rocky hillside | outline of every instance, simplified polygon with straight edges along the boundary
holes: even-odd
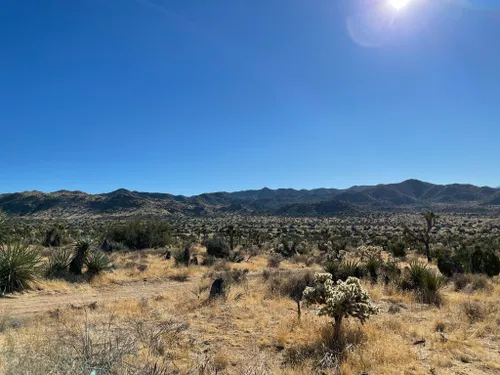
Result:
[[[51,193],[44,193],[36,191],[0,195],[0,209],[15,215],[34,217],[65,216],[63,217],[148,215],[157,216],[172,215],[207,216],[229,214],[303,216],[326,216],[383,211],[410,211],[429,209],[440,211],[455,212],[500,213],[500,189],[461,184],[437,185],[417,180],[408,180],[400,183],[371,186],[355,186],[348,189],[319,189],[307,190],[279,189],[273,190],[268,188],[230,193],[225,192],[207,193],[190,197],[159,193],[134,192],[123,189],[104,194],[89,194],[77,191],[59,191]]]

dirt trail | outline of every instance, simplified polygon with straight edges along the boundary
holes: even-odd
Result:
[[[25,317],[48,312],[60,308],[66,308],[72,306],[81,306],[89,304],[93,302],[111,302],[126,299],[139,299],[143,297],[147,298],[164,292],[182,289],[189,291],[199,283],[199,278],[192,278],[184,282],[170,281],[172,280],[150,282],[146,281],[138,282],[122,285],[116,285],[81,291],[74,291],[58,294],[32,293],[21,294],[0,298],[0,315],[8,314],[13,317]]]

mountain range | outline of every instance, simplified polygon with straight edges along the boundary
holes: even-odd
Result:
[[[0,209],[14,215],[38,218],[49,217],[122,216],[142,215],[155,216],[177,215],[192,216],[211,216],[233,214],[254,215],[305,216],[328,216],[377,212],[413,212],[428,209],[445,212],[462,212],[500,214],[500,188],[482,187],[466,184],[441,185],[410,179],[400,183],[382,184],[371,186],[356,186],[346,189],[323,188],[308,190],[282,189],[268,189],[207,193],[190,197],[163,193],[152,193],[132,191],[121,189],[109,193],[99,194],[88,194],[83,192],[62,190],[51,193],[35,191],[0,194]]]

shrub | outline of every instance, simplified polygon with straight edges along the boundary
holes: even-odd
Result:
[[[314,278],[312,272],[308,272],[301,275],[297,275],[291,276],[282,281],[281,286],[281,294],[285,295],[297,303],[297,309],[298,319],[301,320],[301,302],[305,288],[314,285]]]
[[[395,257],[399,257],[404,258],[406,255],[406,246],[404,242],[402,241],[392,241],[388,243],[388,251],[392,253]]]
[[[463,274],[456,274],[453,276],[453,280],[455,291],[459,291],[469,287],[471,291],[481,290],[485,290],[492,289],[488,279],[485,275]]]
[[[229,244],[221,237],[217,236],[208,240],[205,245],[207,249],[208,254],[217,258],[228,258],[231,252],[231,250]]]
[[[135,221],[116,224],[112,226],[107,230],[106,237],[111,241],[117,242],[122,244],[128,248],[134,250],[138,250],[150,248],[164,247],[171,243],[171,228],[168,223],[160,221],[141,221],[137,220]]]
[[[483,250],[477,247],[472,254],[471,265],[473,273],[483,273],[491,277],[495,276],[500,274],[500,259],[498,255],[491,249]]]
[[[74,254],[72,248],[61,248],[51,252],[49,259],[48,264],[45,271],[46,276],[50,277],[54,277],[61,276],[66,272],[70,264]]]
[[[401,274],[401,270],[398,266],[396,262],[390,261],[388,262],[382,262],[381,265],[381,269],[384,274],[385,274],[386,278],[386,280],[390,281],[390,280],[394,281],[398,280]]]
[[[10,244],[0,247],[0,292],[3,294],[26,290],[30,288],[32,282],[34,282],[39,275],[41,258],[38,251],[22,243]]]
[[[205,256],[204,256],[202,261],[201,264],[201,265],[206,266],[211,266],[215,264],[217,260],[218,259],[213,256],[209,255]]]
[[[87,268],[87,272],[94,275],[99,273],[103,271],[110,270],[112,267],[112,262],[110,258],[103,252],[99,250],[94,250],[87,253],[85,260],[85,264]]]
[[[269,254],[267,261],[267,266],[270,268],[279,268],[282,258],[279,254],[271,253],[273,254]]]
[[[307,305],[318,304],[322,306],[317,314],[331,316],[335,322],[334,340],[339,344],[341,336],[341,326],[343,319],[351,316],[356,318],[363,323],[373,314],[377,313],[377,308],[372,305],[368,294],[361,286],[359,279],[350,276],[346,281],[339,280],[335,284],[330,273],[317,273],[314,278],[314,287],[306,287],[303,294],[304,299]]]
[[[346,278],[352,277],[363,278],[363,273],[357,261],[348,261],[344,260],[339,262],[337,261],[333,261],[327,262],[324,268],[325,272],[331,274],[334,281],[340,280],[344,281],[348,279]]]
[[[172,256],[176,265],[186,265],[185,258],[185,254],[184,250],[180,249],[176,249],[178,250],[173,251]]]
[[[481,321],[484,320],[485,316],[485,312],[483,306],[477,302],[468,301],[461,303],[461,308],[464,313],[467,317],[470,323],[473,324]]]
[[[450,256],[448,256],[445,254],[441,254],[438,258],[438,260],[437,265],[439,270],[444,276],[451,277],[455,273],[455,269],[453,261]]]

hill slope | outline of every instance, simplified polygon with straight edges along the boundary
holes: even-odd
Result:
[[[69,217],[113,215],[123,216],[136,215],[150,215],[154,216],[175,215],[203,216],[233,213],[242,214],[300,216],[327,216],[375,211],[411,211],[429,209],[440,211],[471,212],[490,212],[495,213],[500,211],[500,189],[461,184],[437,185],[417,180],[408,180],[400,183],[371,186],[357,186],[347,189],[318,189],[308,190],[278,189],[274,190],[266,188],[259,190],[240,191],[231,193],[225,192],[207,193],[190,197],[159,193],[138,192],[121,189],[105,194],[89,194],[77,191],[59,191],[51,193],[44,193],[36,191],[0,195],[0,209],[15,215],[32,217],[61,216]]]

